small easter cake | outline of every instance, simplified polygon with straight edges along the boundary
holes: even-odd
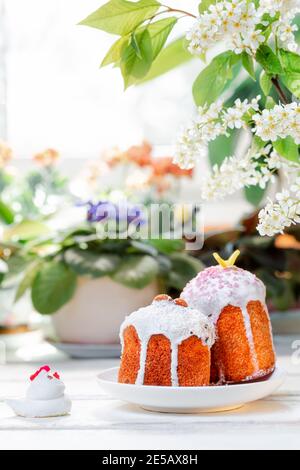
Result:
[[[127,317],[121,327],[120,335],[122,347],[122,355],[119,373],[119,382],[129,384],[163,386],[204,386],[210,384],[211,364],[211,349],[215,340],[214,326],[203,314],[194,308],[190,308],[183,299],[172,300],[168,295],[160,295],[155,298],[152,304],[136,311]]]

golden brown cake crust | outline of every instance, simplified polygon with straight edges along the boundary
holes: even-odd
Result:
[[[125,329],[123,334],[124,344],[124,349],[122,354],[121,363],[119,371],[119,375],[118,380],[120,383],[135,384],[136,380],[139,369],[140,359],[140,353],[141,347],[139,338],[135,329],[133,326],[130,326]]]
[[[151,337],[148,343],[147,352],[144,380],[144,385],[171,386],[171,347],[170,342],[165,336],[160,334],[161,335],[155,335]]]
[[[178,350],[178,378],[180,386],[206,386],[210,384],[210,351],[208,347],[202,344],[201,340],[195,336],[193,336],[180,343]]]
[[[254,346],[258,364],[259,370],[255,369],[254,359],[251,353],[250,347],[246,332],[243,315],[239,307],[228,306],[223,309],[217,323],[217,340],[212,349],[212,361],[211,382],[216,383],[221,380],[227,382],[240,382],[252,377],[258,377],[270,373],[275,366],[275,355],[273,346],[271,329],[269,319],[264,307],[260,301],[250,301],[247,306],[247,310],[249,314]]]
[[[249,313],[252,331],[256,353],[259,366],[260,370],[267,373],[271,371],[275,366],[276,359],[274,350],[273,345],[272,335],[269,318],[262,304],[258,301],[252,301],[248,303],[247,309]]]
[[[210,351],[208,346],[204,346],[199,338],[192,336],[180,344],[178,348],[178,380],[180,386],[200,386],[209,385],[210,379]],[[167,386],[171,386],[171,345],[169,340],[163,335],[153,335],[150,339],[148,344],[144,380],[144,385]],[[122,356],[118,379],[120,383],[135,384],[140,365],[140,355],[141,347],[137,332],[133,326],[129,326],[124,331],[124,348]]]
[[[217,367],[219,370],[219,378],[231,382],[238,382],[250,376],[254,373],[254,366],[252,362],[251,354],[245,328],[243,315],[240,308],[231,306],[229,305],[223,309],[217,323],[217,338],[214,358],[217,359]]]

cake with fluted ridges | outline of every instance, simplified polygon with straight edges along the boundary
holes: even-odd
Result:
[[[120,335],[122,347],[121,365],[119,372],[119,382],[130,384],[164,386],[204,386],[210,383],[211,354],[210,350],[215,340],[214,327],[207,317],[195,309],[189,308],[186,302],[182,299],[173,300],[166,295],[160,295],[155,298],[152,304],[133,313],[127,317],[121,327]]]
[[[197,277],[188,283],[182,293],[181,297],[188,302],[191,307],[201,310],[213,323],[216,328],[216,341],[212,349],[211,383],[238,382],[252,380],[266,376],[273,372],[275,367],[275,357],[270,320],[265,300],[266,296],[266,289],[264,285],[255,275],[250,272],[234,266],[215,255],[221,265],[210,267],[199,273]]]

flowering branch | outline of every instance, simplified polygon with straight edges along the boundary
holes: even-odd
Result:
[[[273,77],[271,80],[281,100],[283,104],[288,104],[288,100],[284,92],[281,87],[280,82],[279,84],[278,78]]]

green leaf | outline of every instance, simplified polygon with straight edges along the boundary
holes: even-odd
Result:
[[[101,67],[103,67],[113,63],[116,63],[120,61],[122,54],[126,46],[128,45],[130,36],[128,35],[120,38],[113,44],[104,58],[101,64]]]
[[[281,64],[279,59],[270,47],[266,45],[261,45],[257,51],[256,55],[256,59],[258,63],[262,66],[266,73],[270,75],[278,75],[282,73],[283,71]]]
[[[252,57],[244,51],[242,54],[242,64],[245,69],[254,81],[256,81],[256,77],[255,73],[254,62]]]
[[[131,34],[131,41],[130,43],[132,47],[133,47],[135,51],[137,56],[141,59],[142,59],[142,56],[138,41],[137,40],[135,31],[134,30]]]
[[[42,262],[41,260],[37,261],[31,265],[29,267],[26,271],[23,278],[18,286],[15,298],[15,302],[17,302],[26,292],[32,285],[33,282],[41,266]]]
[[[265,103],[265,108],[269,110],[273,109],[274,108],[276,104],[274,100],[271,96],[267,96]]]
[[[37,221],[25,220],[17,224],[12,227],[5,230],[4,235],[4,241],[28,241],[41,236],[45,235],[49,233],[49,229],[44,223]]]
[[[52,262],[45,263],[36,276],[33,282],[31,295],[33,304],[37,311],[42,314],[52,314],[56,312],[64,305],[71,300],[76,290],[77,278],[76,274],[70,269],[62,263],[52,261]]]
[[[231,133],[229,137],[225,136],[220,136],[213,141],[209,142],[209,160],[212,168],[216,163],[219,167],[226,157],[233,154],[236,146],[237,141],[238,131],[234,129]]]
[[[268,96],[272,87],[272,85],[271,78],[267,75],[265,71],[263,70],[260,75],[259,82],[260,82],[260,86],[265,96]]]
[[[167,280],[167,284],[171,287],[177,289],[181,291],[191,279],[193,279],[198,273],[204,269],[204,265],[198,260],[184,253],[177,253],[170,256],[170,259],[172,263],[172,269],[169,273]]]
[[[159,252],[166,254],[170,254],[175,252],[184,250],[185,244],[183,240],[162,239],[151,239],[153,240],[148,240],[148,243],[152,246],[156,248]]]
[[[157,261],[153,257],[146,255],[142,256],[136,255],[130,255],[125,257],[119,266],[118,270],[111,276],[113,280],[128,287],[133,288],[141,289],[145,287],[153,281],[157,276],[159,272],[159,266]]]
[[[298,98],[300,98],[300,73],[295,73],[291,72],[293,73],[287,73],[285,74],[281,77],[285,86],[290,90],[290,92]]]
[[[227,84],[233,77],[232,68],[233,66],[239,59],[237,55],[230,51],[227,51],[215,57],[209,65],[200,73],[193,85],[193,95],[195,103],[199,106],[209,105],[218,99],[218,98],[224,90]]]
[[[285,86],[298,98],[300,98],[300,57],[298,54],[280,49],[279,51],[279,55],[283,69],[284,69],[284,73],[281,77]]]
[[[300,73],[300,56],[296,53],[280,49],[279,52],[279,56],[282,66],[286,73],[287,72],[293,72]]]
[[[32,257],[27,256],[23,256],[20,254],[15,254],[11,256],[10,256],[6,262],[7,262],[8,271],[5,276],[5,280],[16,278],[28,268],[28,267],[32,262]]]
[[[153,59],[154,61],[164,46],[170,33],[177,22],[178,19],[175,17],[170,17],[155,22],[150,24],[147,28],[151,38],[152,50]]]
[[[249,186],[244,189],[245,196],[247,201],[255,207],[259,207],[259,206],[263,199],[267,188],[263,189],[258,186]]]
[[[200,2],[198,9],[200,14],[204,13],[205,12],[209,9],[209,6],[217,3],[217,0],[201,0],[201,4]]]
[[[293,138],[289,136],[290,137],[288,137],[284,139],[278,139],[275,143],[274,141],[273,145],[275,149],[280,155],[288,160],[299,163],[300,162],[299,157],[298,145],[294,142]]]
[[[188,62],[194,58],[185,47],[185,38],[180,38],[170,43],[171,44],[165,47],[154,61],[148,73],[139,83],[143,83],[154,79],[162,75],[179,66]]]
[[[1,220],[6,224],[12,224],[14,221],[15,214],[9,206],[0,200],[0,220]]]
[[[153,57],[153,53],[151,39],[150,35],[147,29],[142,32],[136,34],[136,42],[140,52],[138,56],[135,48],[130,44],[125,48],[122,54],[121,63],[121,70],[124,80],[125,88],[135,83],[140,79],[144,77],[150,69]]]
[[[136,2],[121,0],[111,0],[105,4],[82,21],[79,24],[97,28],[112,34],[123,36],[131,32],[138,26],[146,20],[152,17],[160,7],[160,3],[155,0],[140,0]]]
[[[255,135],[254,135],[252,139],[251,152],[253,154],[260,153],[258,152],[266,146],[266,142],[265,142],[259,137]]]
[[[64,259],[67,265],[74,271],[78,274],[83,276],[87,275],[91,276],[95,278],[105,276],[110,274],[114,272],[120,262],[120,256],[113,254],[101,254],[86,250],[82,250],[78,248],[71,248],[65,252]]]

